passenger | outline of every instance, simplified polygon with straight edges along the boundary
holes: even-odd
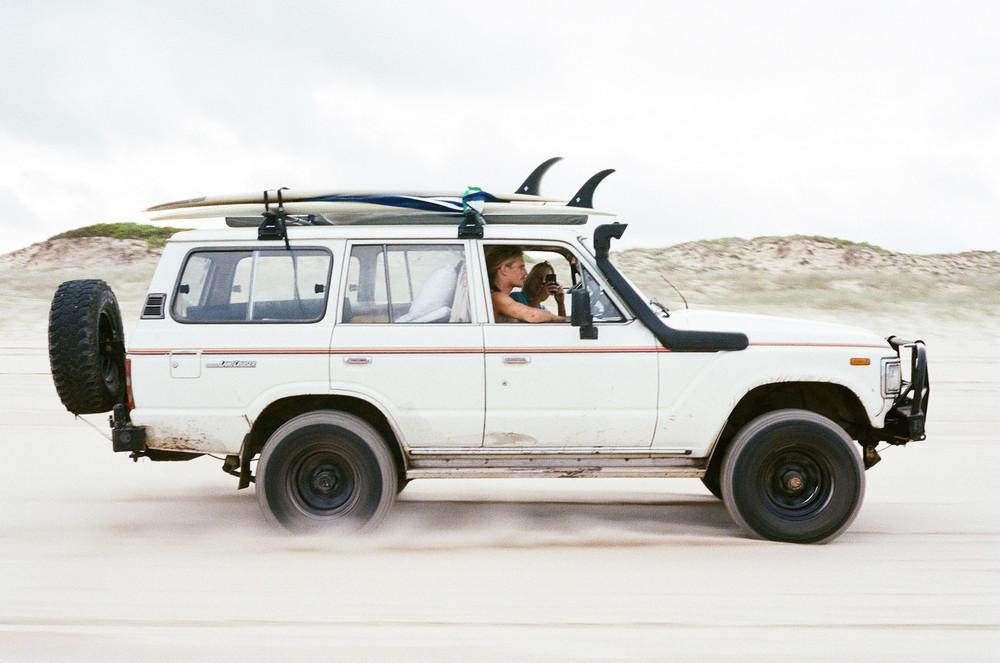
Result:
[[[515,300],[510,296],[514,287],[524,287],[528,274],[523,258],[523,251],[517,246],[502,245],[490,247],[486,252],[486,260],[495,317],[497,322],[527,322],[532,323],[555,322],[567,322],[565,315],[555,315],[543,309],[531,307]]]
[[[555,280],[555,270],[547,260],[535,265],[530,271],[520,292],[512,293],[511,298],[518,302],[534,308],[542,308],[540,304],[552,296],[556,302],[559,316],[566,316],[563,288]]]

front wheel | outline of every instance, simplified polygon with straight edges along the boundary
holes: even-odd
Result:
[[[260,506],[268,520],[294,532],[307,532],[334,527],[351,530],[373,529],[384,517],[397,494],[397,475],[392,456],[385,442],[375,429],[362,419],[343,412],[324,410],[308,413],[291,419],[273,433],[263,448],[257,468],[256,492]]]
[[[721,474],[722,493],[728,512],[737,523],[756,536],[777,541],[801,543],[822,543],[836,538],[853,522],[861,506],[865,487],[864,466],[857,446],[840,426],[826,417],[804,410],[786,409],[765,414],[750,422],[739,432],[727,451]]]

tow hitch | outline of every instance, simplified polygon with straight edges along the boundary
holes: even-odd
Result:
[[[125,404],[119,403],[114,406],[112,415],[108,416],[112,432],[113,451],[118,452],[133,452],[133,454],[141,454],[146,448],[146,427],[132,425],[131,421]]]

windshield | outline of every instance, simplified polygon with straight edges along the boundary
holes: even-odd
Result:
[[[667,307],[647,295],[626,275],[619,270],[626,281],[639,296],[644,301],[661,309],[663,313],[669,315]],[[580,243],[588,252],[592,256],[596,257],[596,254],[592,246],[592,242],[590,237],[581,234],[577,239]]]

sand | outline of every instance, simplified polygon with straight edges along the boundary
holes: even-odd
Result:
[[[0,661],[175,661],[332,660],[485,661],[720,660],[763,661],[801,657],[811,661],[995,661],[1000,641],[1000,506],[996,478],[1000,463],[1000,323],[988,316],[973,323],[918,315],[889,321],[867,313],[863,320],[889,331],[923,328],[930,350],[933,387],[928,440],[883,452],[884,461],[869,472],[866,502],[853,526],[836,542],[823,546],[796,546],[747,539],[696,480],[423,480],[408,485],[381,532],[363,539],[294,538],[265,526],[252,489],[242,491],[211,457],[184,463],[131,462],[103,437],[62,410],[52,385],[42,338],[24,332],[45,328],[42,320],[8,320],[0,345]],[[103,429],[104,416],[87,418]]]

